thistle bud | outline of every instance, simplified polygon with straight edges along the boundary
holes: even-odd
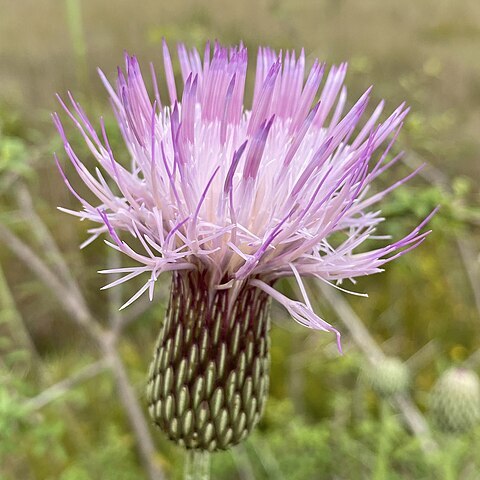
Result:
[[[407,366],[399,358],[393,357],[386,357],[383,361],[372,367],[371,366],[367,372],[367,378],[373,389],[377,393],[382,396],[387,397],[391,396],[395,394],[404,392],[408,389],[410,382],[410,373]]]
[[[467,431],[479,423],[480,419],[480,382],[476,373],[470,370],[461,368],[451,368],[442,374],[432,390],[430,405],[432,417],[439,428],[444,431],[449,432],[463,432]]]

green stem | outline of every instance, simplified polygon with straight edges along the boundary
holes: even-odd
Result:
[[[381,425],[379,434],[379,438],[376,462],[373,478],[375,480],[382,480],[388,477],[389,459],[389,455],[391,448],[391,434],[390,425],[389,406],[383,398],[381,404]]]
[[[210,454],[208,451],[191,449],[187,451],[187,455],[184,474],[184,480],[210,480]]]
[[[77,73],[77,79],[84,92],[88,89],[88,73],[87,50],[83,21],[81,0],[66,0],[67,22],[73,45],[74,54]]]

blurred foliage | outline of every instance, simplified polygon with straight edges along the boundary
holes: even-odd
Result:
[[[10,172],[15,174],[24,175],[28,173],[29,169],[26,163],[28,152],[24,142],[22,140],[15,137],[6,137],[0,136],[0,157],[1,161],[0,168],[0,175],[3,173]]]
[[[12,112],[0,106],[0,180],[1,185],[6,175],[15,176],[27,177],[33,173],[28,163],[29,151],[25,139],[21,136],[23,132],[21,127],[21,123],[19,117],[14,116]]]
[[[242,3],[145,1],[141,9],[134,1],[122,0],[113,7],[109,2],[45,0],[41,13],[35,1],[14,2],[0,0],[0,85],[0,218],[30,240],[30,233],[16,205],[15,181],[26,181],[34,196],[36,209],[52,231],[91,306],[101,319],[108,316],[106,296],[98,290],[105,280],[95,273],[106,265],[106,248],[101,241],[79,253],[77,245],[85,239],[84,225],[55,211],[55,206],[77,207],[54,168],[50,153],[61,150],[61,142],[53,132],[48,113],[54,108],[53,93],[75,87],[89,112],[105,112],[104,95],[92,74],[97,63],[109,74],[121,60],[121,49],[128,48],[146,60],[159,57],[161,37],[201,47],[208,38],[233,43],[242,38],[253,52],[260,42],[278,48],[305,46],[308,54],[333,62],[350,59],[348,84],[351,101],[373,81],[376,96],[388,98],[387,109],[405,98],[412,108],[397,143],[410,159],[429,162],[442,177],[439,185],[429,184],[430,167],[390,194],[382,204],[382,214],[390,219],[381,233],[399,238],[440,205],[430,224],[433,233],[419,249],[388,266],[384,274],[360,280],[354,290],[369,292],[370,299],[347,298],[387,354],[412,363],[410,390],[419,407],[428,413],[429,393],[443,370],[466,360],[480,348],[478,311],[457,243],[458,236],[478,245],[480,218],[478,180],[480,77],[480,31],[473,19],[479,18],[479,3],[473,0],[413,3],[337,0],[298,2],[290,0],[247,1]],[[426,456],[397,413],[361,378],[366,362],[346,337],[347,354],[339,358],[333,351],[327,336],[299,328],[279,309],[273,308],[271,397],[261,426],[242,448],[213,456],[213,478],[234,480],[257,479],[389,479],[477,479],[480,468],[480,428],[451,436],[434,431],[441,450]],[[125,480],[146,478],[135,450],[135,440],[118,402],[110,374],[102,373],[37,411],[28,410],[26,401],[96,358],[96,350],[82,333],[72,327],[46,289],[1,246],[0,259],[6,277],[0,284],[0,480]],[[130,326],[119,348],[139,397],[143,400],[146,369],[165,306],[165,292],[160,292],[160,302]],[[182,479],[183,453],[155,432],[159,463],[171,479]],[[127,161],[112,114],[104,117],[112,147]],[[377,188],[384,188],[410,172],[401,162]],[[94,164],[78,134],[71,141],[81,157]],[[314,303],[323,316],[335,322],[335,315],[319,297]],[[423,347],[434,340],[432,351],[417,361]],[[65,167],[76,188],[82,189],[69,167]],[[293,294],[291,284],[281,286]],[[478,258],[470,267],[478,270]]]

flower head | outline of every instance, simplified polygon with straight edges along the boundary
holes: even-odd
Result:
[[[152,298],[155,280],[164,272],[199,271],[210,291],[228,289],[233,298],[244,285],[259,288],[285,306],[297,321],[308,327],[339,333],[313,312],[301,278],[314,277],[327,282],[335,282],[380,272],[384,264],[418,245],[428,233],[420,231],[428,219],[401,240],[367,251],[358,251],[362,244],[372,237],[378,224],[384,220],[374,205],[388,193],[412,176],[415,172],[382,191],[372,192],[369,185],[402,157],[388,157],[408,109],[402,104],[382,122],[378,122],[384,106],[382,100],[370,116],[364,116],[371,90],[369,88],[348,111],[346,90],[343,86],[347,65],[333,66],[325,75],[326,66],[316,60],[306,76],[305,52],[278,54],[269,48],[259,48],[252,107],[244,108],[244,94],[247,71],[247,50],[243,45],[231,48],[207,44],[202,62],[199,52],[179,44],[178,53],[184,88],[178,92],[169,50],[165,42],[163,46],[164,68],[169,100],[161,99],[155,71],[152,65],[153,97],[148,93],[136,58],[125,54],[125,71],[120,70],[114,87],[100,71],[131,160],[130,169],[116,161],[102,119],[97,130],[71,95],[69,107],[60,99],[65,110],[82,135],[100,167],[92,174],[76,155],[67,139],[58,115],[54,113],[54,121],[63,139],[66,152],[81,179],[99,200],[93,204],[76,193],[60,168],[66,183],[84,207],[80,212],[68,212],[101,225],[89,230],[91,237],[86,244],[106,231],[111,237],[110,245],[133,259],[137,265],[114,270],[126,275],[106,287],[111,287],[145,273],[149,274],[148,282],[124,305],[130,304],[147,290]],[[292,301],[273,288],[275,280],[291,276],[296,278],[304,301]],[[129,236],[135,237],[140,248],[134,249],[128,241]]]

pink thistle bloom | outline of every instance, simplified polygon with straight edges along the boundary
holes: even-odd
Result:
[[[136,58],[125,54],[125,72],[120,69],[114,87],[100,72],[131,159],[130,169],[115,160],[102,119],[97,131],[71,94],[68,107],[60,98],[61,104],[81,134],[100,167],[93,175],[76,155],[67,139],[58,114],[53,115],[67,154],[81,179],[98,200],[94,205],[76,193],[59,166],[66,184],[82,205],[81,212],[62,210],[101,225],[89,230],[91,236],[84,246],[106,231],[111,237],[110,246],[132,258],[137,266],[101,271],[126,275],[103,288],[110,288],[144,273],[149,273],[148,281],[123,307],[127,306],[148,290],[152,299],[156,281],[163,272],[200,271],[210,291],[230,290],[232,298],[245,286],[258,288],[284,306],[295,320],[307,327],[334,332],[339,340],[339,332],[313,311],[301,278],[312,277],[331,283],[380,272],[384,264],[418,246],[429,232],[420,232],[430,216],[404,238],[369,251],[357,251],[384,219],[374,205],[390,192],[413,176],[414,172],[380,192],[371,193],[370,183],[401,159],[401,154],[387,160],[408,110],[403,103],[382,122],[378,122],[384,106],[382,100],[369,117],[365,115],[371,89],[367,90],[350,109],[346,109],[346,89],[343,85],[348,65],[333,66],[325,76],[326,66],[316,60],[305,78],[305,56],[303,50],[297,58],[294,51],[278,54],[269,48],[259,48],[252,107],[244,108],[244,93],[247,70],[247,49],[243,46],[225,48],[216,43],[212,54],[208,43],[202,61],[198,52],[179,45],[178,52],[184,89],[178,93],[168,46],[163,44],[164,70],[169,96],[168,102],[160,98],[155,71],[151,68],[154,90],[154,99],[148,93]],[[275,280],[292,275],[297,282],[304,301],[289,299],[274,288]],[[137,239],[142,250],[134,250],[119,232],[126,232]],[[332,244],[331,236],[339,231],[345,235],[340,243]],[[109,187],[108,176],[115,184],[114,191]]]

